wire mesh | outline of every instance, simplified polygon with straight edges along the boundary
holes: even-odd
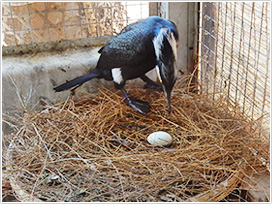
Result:
[[[127,25],[140,19],[147,17],[149,14],[149,2],[4,2],[2,5],[2,23],[3,41],[2,45],[6,46],[36,43],[83,38],[117,34]]]
[[[216,94],[225,92],[228,102],[240,107],[245,115],[253,120],[257,120],[257,125],[261,128],[261,132],[268,136],[270,129],[269,123],[270,115],[270,22],[270,2],[217,2],[215,3],[203,3],[200,10],[201,23],[200,24],[200,30],[201,34],[199,42],[200,46],[200,73],[199,78],[202,92],[207,92],[214,93],[213,98],[216,99]]]

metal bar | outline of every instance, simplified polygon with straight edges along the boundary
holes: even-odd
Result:
[[[233,52],[234,40],[234,36],[235,24],[236,14],[235,16],[236,12],[236,3],[234,3],[234,19],[232,23],[233,24],[232,29],[233,30],[232,35],[231,55],[230,69],[230,73],[228,79],[229,77],[229,81],[230,81],[232,72],[233,56]],[[229,82],[228,89],[228,93],[227,95],[229,99],[230,96],[230,84]]]
[[[244,5],[243,3],[242,10],[242,14],[241,29],[241,36],[243,32],[243,24],[244,20],[243,22],[244,14]],[[237,76],[236,81],[236,85],[238,85],[239,79],[239,73],[240,63],[238,63]],[[240,38],[239,49],[238,57],[239,56],[240,58],[241,54],[241,47],[243,40],[242,42],[242,38]],[[237,92],[235,92],[235,103],[237,103]]]
[[[221,79],[223,75],[223,70],[225,59],[224,60],[225,56],[225,49],[226,45],[224,42],[223,47],[223,52],[222,56],[223,54],[222,60],[223,58],[221,66],[222,73],[221,71]],[[226,2],[226,8],[225,13],[226,11],[225,20],[225,24],[226,26],[227,20],[227,16],[228,10],[227,8],[228,2]],[[226,27],[225,27],[223,37],[223,41],[225,41],[226,37]],[[220,87],[222,88],[223,85],[222,84],[223,81],[221,81]]]
[[[266,104],[267,92],[266,93],[267,89],[268,84],[267,86],[267,84],[269,75],[268,75],[270,68],[270,41],[266,39],[266,41],[267,49],[268,53],[266,61],[266,72],[265,83],[264,92],[265,90],[262,103],[262,114],[263,116],[265,106]],[[266,18],[266,32],[268,31],[268,27],[269,23],[268,18]],[[268,13],[268,7],[266,4],[266,13]],[[262,124],[262,120],[261,118],[261,122]]]
[[[215,62],[214,74],[214,78],[213,81],[214,79],[213,86],[213,93],[215,93],[216,84],[217,72],[218,74],[217,69],[217,57],[218,59],[217,52],[218,42],[216,39],[215,54],[216,59]],[[217,7],[217,12],[216,14],[218,19],[220,19],[219,13],[222,13],[220,12],[219,11],[219,7]],[[216,23],[217,26],[215,27],[216,29],[215,33],[218,33],[219,27],[218,23],[217,25]],[[213,94],[213,101],[215,101],[215,94]]]
[[[201,60],[202,54],[203,56],[202,52],[202,48],[200,43],[202,42],[202,37],[203,33],[201,29],[197,29],[199,30],[199,41],[197,42],[199,46],[197,47],[199,47],[198,56],[199,54],[198,58],[198,62],[200,66],[200,68],[199,66],[200,72],[199,79],[198,79],[200,84],[202,84],[203,74],[203,68]],[[201,3],[200,2],[199,12],[200,10],[199,15],[200,18],[199,23],[199,27],[201,28],[203,24],[203,15],[201,13],[203,8],[203,4]],[[201,88],[200,90],[201,94],[203,90]]]
[[[260,53],[258,53],[257,56],[257,58],[255,62],[258,64],[256,66],[257,70],[255,72],[254,80],[253,101],[255,100],[256,91],[258,75],[259,62],[259,58],[260,54],[259,56]],[[261,34],[262,32],[263,22],[264,8],[264,4],[262,4],[262,10],[261,15],[262,13],[261,22]],[[261,47],[262,35],[260,35],[259,44],[259,51]],[[254,106],[253,104],[252,111],[252,119],[254,115]]]
[[[251,21],[250,33],[249,38],[249,44],[251,44],[251,40],[252,30],[253,27],[252,26],[253,19],[254,9],[254,5],[255,5],[253,1],[252,6]],[[248,58],[246,66],[246,82],[248,82],[247,77],[248,79],[248,67],[249,63],[250,51],[250,46],[248,49],[248,54],[247,58]],[[243,107],[242,111],[244,112],[245,108],[245,98],[244,96]],[[245,83],[245,97],[247,93],[247,83]]]

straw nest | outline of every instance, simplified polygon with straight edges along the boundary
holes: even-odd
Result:
[[[252,124],[246,121],[239,112],[226,105],[224,98],[220,96],[216,101],[212,101],[210,95],[199,95],[185,92],[184,89],[176,88],[172,96],[172,114],[168,116],[163,92],[140,89],[134,89],[130,92],[136,97],[149,102],[152,107],[152,112],[145,116],[126,106],[118,91],[113,91],[103,88],[98,95],[84,93],[80,99],[69,98],[63,103],[52,106],[48,105],[40,112],[27,112],[20,118],[14,119],[10,122],[16,125],[17,132],[6,137],[11,142],[6,156],[6,169],[9,170],[11,182],[19,199],[23,201],[157,201],[220,201],[226,196],[257,167],[263,167],[262,163],[252,151],[267,150],[269,145],[261,141],[257,132],[251,128]],[[147,136],[156,131],[165,131],[172,135],[174,142],[168,147],[152,147],[147,141]]]

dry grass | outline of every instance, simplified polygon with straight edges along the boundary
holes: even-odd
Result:
[[[216,102],[212,102],[210,96],[191,94],[185,94],[185,90],[178,88],[174,90],[172,98],[173,111],[172,115],[167,115],[164,93],[151,90],[133,89],[134,96],[144,100],[148,100],[152,107],[152,112],[146,116],[139,114],[124,104],[118,92],[113,92],[103,87],[99,95],[84,94],[82,98],[77,100],[68,98],[66,102],[52,106],[47,106],[42,112],[26,112],[22,118],[9,119],[11,123],[16,124],[17,130],[14,134],[4,137],[11,142],[6,157],[7,166],[13,182],[28,194],[27,198],[17,197],[21,200],[30,201],[34,198],[46,201],[201,201],[219,201],[231,192],[241,180],[250,177],[250,173],[255,172],[257,167],[264,167],[261,161],[257,159],[252,150],[258,151],[258,155],[262,154],[259,150],[269,150],[269,143],[265,143],[260,140],[257,130],[251,130],[253,123],[247,122],[238,111],[227,107],[223,97],[219,98]],[[174,141],[170,147],[151,147],[146,140],[148,134],[160,130],[165,131],[173,135]],[[262,156],[269,160],[269,156]]]

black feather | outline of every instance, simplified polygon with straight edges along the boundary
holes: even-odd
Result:
[[[58,86],[54,88],[53,89],[57,92],[63,91],[74,87],[81,84],[94,78],[98,78],[99,76],[100,75],[96,72],[90,72],[92,73],[88,73],[82,76],[76,78],[72,80]]]

